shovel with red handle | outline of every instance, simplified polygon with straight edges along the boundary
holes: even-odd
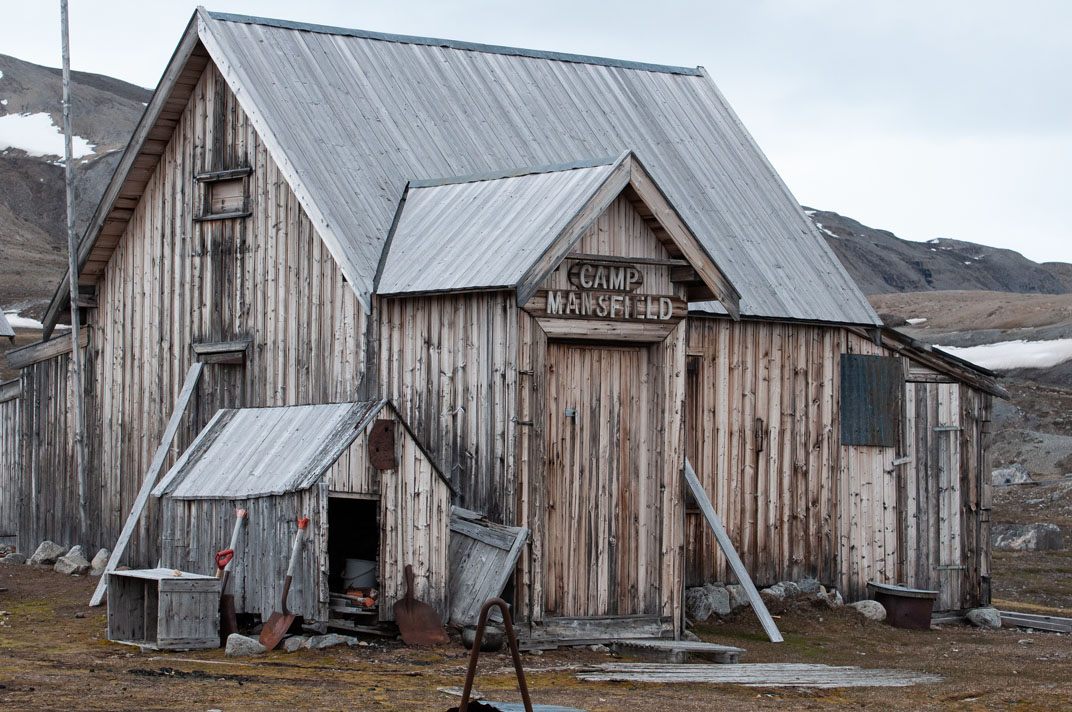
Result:
[[[226,592],[231,572],[230,565],[234,557],[234,552],[238,542],[239,533],[246,517],[246,509],[236,509],[236,522],[233,530],[229,548],[217,553],[215,560],[218,568],[217,577],[222,577],[219,607],[220,617],[220,635],[221,647],[226,646],[227,636],[237,632],[236,614],[233,595]]]
[[[290,612],[287,606],[287,600],[293,577],[296,571],[301,541],[305,530],[310,520],[306,518],[298,518],[298,530],[295,537],[286,575],[284,582],[281,605],[281,611],[273,612],[263,628],[259,637],[259,642],[269,650],[274,649],[284,637],[295,619],[296,614]]]

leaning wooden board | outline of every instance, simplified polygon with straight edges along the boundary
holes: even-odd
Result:
[[[484,603],[490,598],[500,595],[513,571],[523,546],[529,535],[529,529],[521,527],[509,527],[489,522],[476,513],[454,506],[451,513],[450,565],[449,585],[450,622],[459,625],[474,624]]]
[[[203,368],[203,362],[194,362],[189,370],[162,438],[131,510],[92,597],[90,601],[90,606],[100,605],[106,591],[109,574],[115,571],[124,554],[128,543],[140,518],[164,463],[182,418],[195,390]]]
[[[685,472],[686,480],[698,505],[708,522],[734,573],[745,590],[750,602],[771,642],[782,642],[783,638],[754,585],[742,561],[736,551],[689,461],[685,460]]]

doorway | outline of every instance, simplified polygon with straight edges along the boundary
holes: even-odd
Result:
[[[662,600],[660,578],[662,527],[660,418],[654,414],[660,400],[656,397],[652,347],[579,345],[548,343],[546,429],[548,449],[546,508],[546,549],[544,558],[545,614],[551,617],[569,617],[659,615]]]

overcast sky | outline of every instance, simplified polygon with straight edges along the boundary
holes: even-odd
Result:
[[[656,2],[565,0],[513,3],[472,0],[413,0],[394,2],[222,0],[209,9],[404,34],[410,34],[706,68],[801,203],[838,212],[911,240],[950,237],[1015,249],[1038,261],[1072,261],[1072,39],[1072,2],[1061,0],[725,0]],[[197,3],[184,1],[71,0],[72,67],[109,75],[149,87],[155,86]],[[60,64],[58,0],[4,0],[0,5],[0,52],[52,67]]]

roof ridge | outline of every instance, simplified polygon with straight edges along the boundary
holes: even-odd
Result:
[[[416,180],[412,180],[408,183],[408,187],[414,189],[488,181],[581,169],[612,165],[620,159],[621,155],[616,156],[609,156],[565,163],[548,164],[540,166],[529,166],[512,169],[481,173]]]
[[[442,47],[459,50],[543,59],[565,62],[596,65],[635,70],[691,76],[703,76],[700,68],[631,61],[585,55],[527,49],[454,40],[395,34],[261,17],[205,10],[209,16],[218,21],[260,25],[284,29],[345,36],[380,41]]]

